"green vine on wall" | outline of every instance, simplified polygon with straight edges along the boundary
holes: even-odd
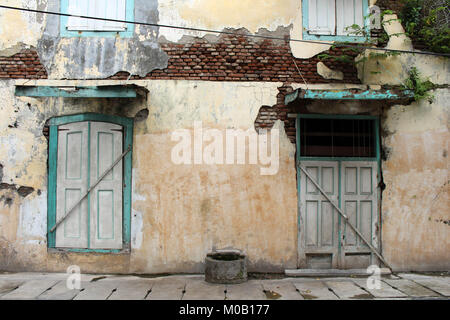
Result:
[[[405,29],[405,33],[397,33],[388,35],[384,29],[376,39],[371,39],[363,44],[364,46],[386,44],[390,38],[405,35],[409,38],[427,44],[429,50],[438,53],[450,53],[450,29],[447,23],[437,27],[438,17],[444,11],[449,9],[450,0],[441,0],[445,2],[446,6],[438,6],[429,10],[425,10],[423,6],[425,2],[430,0],[401,0],[405,3],[400,14],[400,18],[385,20],[383,16],[395,14],[390,10],[386,10],[381,13],[381,19],[383,26],[393,21],[400,21]],[[374,52],[370,52],[366,55],[362,55],[364,49],[359,49],[342,47],[343,44],[351,44],[347,42],[337,42],[330,48],[332,49],[341,47],[342,55],[332,55],[328,53],[319,54],[318,58],[323,61],[327,60],[351,64],[355,65],[359,63],[364,63],[371,59],[375,59],[378,66],[380,66],[379,60],[402,54],[396,51]],[[414,95],[414,101],[419,101],[425,99],[431,103],[434,99],[434,95],[430,92],[436,87],[431,81],[423,79],[416,67],[412,67],[408,73],[408,77],[403,84],[403,89],[412,91]],[[369,39],[366,28],[355,24],[345,29],[351,35],[358,36],[362,36]],[[371,71],[372,74],[379,74],[383,71],[379,69],[378,71]],[[359,58],[356,62],[354,53],[359,54]],[[346,54],[350,51],[354,55]]]
[[[429,0],[402,0],[403,4],[403,8],[400,13],[399,16],[406,33],[411,39],[424,44],[428,50],[438,53],[450,53],[450,28],[449,24],[450,0],[433,1]],[[434,6],[430,6],[434,2]]]
[[[419,101],[425,98],[428,102],[432,103],[434,99],[434,95],[430,91],[434,89],[435,85],[431,81],[422,79],[420,72],[418,71],[416,67],[412,67],[409,71],[409,77],[404,81],[403,87],[407,90],[411,90],[414,94],[414,101]]]

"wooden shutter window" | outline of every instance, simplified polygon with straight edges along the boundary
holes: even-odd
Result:
[[[71,14],[85,16],[111,19],[122,20],[126,20],[126,0],[68,0],[68,13]],[[67,29],[71,31],[126,31],[126,24],[118,22],[106,21],[73,17],[69,17],[67,24]]]
[[[66,215],[71,207],[76,204],[87,191],[120,156],[123,151],[123,130],[122,126],[110,123],[98,122],[76,122],[58,126],[57,196],[56,201],[56,217],[57,221]],[[123,164],[122,159],[90,193],[90,197],[85,198],[56,229],[56,247],[61,248],[94,249],[123,249]]]
[[[88,123],[78,122],[61,126],[58,129],[58,156],[57,179],[57,197],[56,218],[58,220],[65,216],[68,209],[74,205],[87,190],[88,140]],[[86,198],[56,230],[56,242],[58,247],[65,248],[87,248],[88,244],[87,231],[88,203]]]
[[[362,36],[357,34],[352,33],[353,29],[348,28],[355,24],[363,28],[364,26],[364,11],[363,0],[308,0],[308,19],[309,23],[308,28],[308,33],[316,35],[346,35]]]
[[[336,4],[335,0],[308,0],[308,14],[309,22],[308,31],[310,34],[321,35],[335,35],[336,25]]]
[[[363,0],[336,0],[336,31],[337,35],[349,35],[362,36],[352,33],[353,29],[351,28],[347,28],[355,24],[362,28],[364,27],[364,19],[363,4]]]

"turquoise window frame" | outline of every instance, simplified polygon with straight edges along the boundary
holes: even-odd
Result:
[[[124,117],[91,113],[80,114],[67,116],[56,117],[49,119],[49,156],[48,165],[49,169],[48,178],[48,203],[47,226],[47,241],[49,249],[57,249],[56,244],[56,229],[53,233],[49,230],[56,224],[56,202],[57,180],[58,139],[58,126],[71,123],[87,121],[96,122],[106,122],[121,125],[124,129],[123,150],[130,148],[131,151],[124,157],[123,164],[123,217],[122,221],[123,227],[123,245],[122,249],[95,249],[75,248],[63,249],[67,251],[78,252],[120,253],[131,249],[131,209],[132,165],[133,127],[134,123],[133,119]]]
[[[363,0],[363,12],[365,13],[364,18],[364,28],[366,32],[366,36],[353,36],[331,35],[314,35],[308,33],[309,23],[309,0],[302,0],[302,30],[303,40],[329,41],[346,42],[350,42],[359,43],[366,42],[370,40],[370,28],[369,5],[369,0]]]
[[[133,36],[135,27],[133,23],[126,23],[127,28],[126,31],[71,31],[67,30],[67,24],[69,17],[67,16],[60,16],[60,36],[63,37],[116,37],[129,38]],[[134,21],[134,7],[135,5],[134,0],[126,0],[126,21]],[[68,14],[68,6],[69,0],[61,0],[61,13]]]

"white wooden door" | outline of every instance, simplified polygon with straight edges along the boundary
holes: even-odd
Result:
[[[338,214],[331,204],[321,193],[309,179],[306,175],[301,172],[300,208],[299,249],[299,268],[319,269],[336,268],[338,264]],[[321,187],[333,201],[338,202],[339,188],[339,169],[338,162],[334,161],[302,161],[301,164],[310,175]]]
[[[91,191],[90,201],[90,244],[92,249],[122,249],[122,162],[121,160],[114,169]],[[114,162],[122,153],[122,127],[111,123],[91,122],[91,139],[90,182],[97,181],[100,177]]]
[[[349,218],[350,222],[361,232],[365,239],[369,240],[374,247],[378,247],[378,207],[377,168],[377,162],[351,161],[341,163],[342,178],[341,183],[342,197],[341,201],[343,210]],[[376,262],[368,246],[344,223],[341,223],[341,231],[342,259],[341,264],[343,268],[351,269],[354,268],[364,268]]]
[[[95,183],[123,152],[123,134],[121,125],[99,122],[79,122],[59,126],[58,131],[57,201],[57,221],[66,215],[67,211],[86,193],[89,187]],[[113,169],[70,214],[56,230],[56,247],[65,248],[96,249],[122,249],[122,229],[123,167],[121,160]]]
[[[88,160],[88,123],[84,122],[78,122],[65,125],[59,126],[58,131],[58,149],[56,217],[57,221],[66,215],[67,211],[77,202],[87,190]],[[88,207],[87,198],[78,205],[68,217],[56,230],[56,246],[63,248],[88,248],[87,228],[88,224]]]
[[[298,245],[299,251],[299,268],[317,269],[338,268],[344,269],[365,268],[377,262],[369,248],[346,224],[337,211],[304,173],[300,169],[300,212]],[[361,231],[364,237],[372,242],[373,246],[378,247],[378,235],[379,227],[378,210],[377,161],[301,161],[301,164],[310,175],[321,187],[335,204],[339,206],[349,217],[352,224]]]

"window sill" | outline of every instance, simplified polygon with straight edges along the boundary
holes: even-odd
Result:
[[[355,36],[341,36],[319,35],[313,35],[306,32],[304,32],[303,35],[303,40],[321,41],[336,42],[343,42],[358,43],[362,43],[369,42],[370,40],[370,36],[365,37]]]
[[[66,38],[82,37],[91,38],[112,38],[116,37],[123,38],[129,38],[133,37],[134,31],[135,30],[121,31],[75,31],[61,30],[61,37]]]
[[[129,255],[131,254],[131,250],[130,248],[120,249],[87,249],[65,248],[48,248],[47,251],[51,254],[56,254],[77,253],[81,254],[92,253],[101,254],[116,255]]]

